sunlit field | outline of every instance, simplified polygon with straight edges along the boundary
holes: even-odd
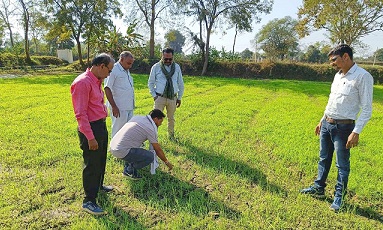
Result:
[[[383,169],[382,165],[383,127],[383,86],[374,86],[373,116],[361,134],[359,147],[352,149],[349,190],[345,204],[339,213],[334,213],[329,210],[336,180],[336,168],[334,163],[329,176],[325,199],[321,199],[299,194],[299,190],[311,184],[316,177],[319,145],[319,138],[313,134],[315,127],[322,116],[328,97],[331,83],[275,80],[254,80],[194,77],[184,76],[185,92],[181,106],[176,113],[176,140],[172,141],[167,138],[166,120],[159,129],[159,140],[168,158],[174,165],[173,171],[169,172],[163,163],[155,175],[151,175],[148,168],[141,171],[143,180],[132,181],[122,175],[122,162],[108,154],[105,183],[116,188],[112,194],[99,193],[99,204],[109,213],[105,216],[95,217],[81,210],[83,195],[81,175],[82,169],[82,157],[76,130],[77,125],[71,104],[70,85],[76,75],[53,75],[46,76],[0,79],[1,95],[0,105],[2,114],[0,118],[0,229],[253,229],[383,229]],[[136,94],[136,114],[145,115],[153,108],[153,100],[149,94],[146,75],[133,74]],[[110,117],[107,121],[110,132]]]

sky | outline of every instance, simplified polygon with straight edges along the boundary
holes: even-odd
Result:
[[[247,48],[254,51],[250,41],[254,39],[256,33],[260,31],[263,25],[276,18],[280,19],[286,16],[290,16],[295,19],[298,19],[297,15],[299,6],[303,5],[302,0],[274,0],[273,8],[270,14],[265,15],[261,16],[262,19],[260,23],[254,24],[253,31],[249,33],[244,33],[237,35],[237,39],[235,49],[236,52],[241,52]],[[375,32],[361,39],[363,42],[369,46],[369,50],[361,50],[355,52],[355,56],[366,56],[370,55],[378,49],[383,48],[383,31],[378,31],[380,32]],[[227,30],[224,36],[221,31],[212,35],[210,44],[220,51],[223,46],[226,50],[231,52],[235,33],[235,29]],[[321,41],[328,41],[328,38],[324,35],[326,31],[318,31],[311,34],[311,35],[300,40],[301,50],[316,42]],[[198,28],[191,28],[194,32],[198,32]]]

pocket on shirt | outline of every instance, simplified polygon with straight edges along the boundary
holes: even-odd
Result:
[[[344,83],[341,88],[340,93],[343,95],[349,95],[351,91],[353,86],[351,85],[353,84],[345,83]]]

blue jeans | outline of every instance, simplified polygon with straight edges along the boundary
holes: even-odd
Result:
[[[346,191],[347,187],[348,179],[350,171],[350,149],[346,149],[346,145],[348,137],[351,133],[354,128],[355,124],[331,124],[324,120],[321,127],[320,134],[320,147],[318,167],[318,175],[315,181],[315,185],[319,188],[326,188],[326,180],[331,166],[333,154],[335,149],[336,155],[336,165],[338,169],[337,182],[335,188],[335,197],[342,197]]]
[[[131,148],[129,152],[123,159],[125,162],[125,172],[127,169],[130,173],[134,170],[140,169],[148,165],[153,162],[154,156],[152,152],[142,148]]]

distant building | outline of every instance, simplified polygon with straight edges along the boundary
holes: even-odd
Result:
[[[69,63],[73,63],[73,57],[72,50],[68,49],[65,49],[61,50],[57,50],[57,54],[60,59],[68,61]]]

